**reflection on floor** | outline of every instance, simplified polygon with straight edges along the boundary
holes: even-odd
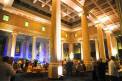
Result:
[[[47,78],[47,73],[39,73],[33,74],[35,73],[20,73],[15,76],[15,81],[60,81],[58,80],[51,80]],[[71,77],[72,76],[68,77],[63,77],[65,78],[61,81],[91,81],[91,73],[90,73],[83,75],[79,76],[75,76],[75,75]]]
[[[94,81],[92,80],[92,73],[91,72],[86,72],[86,73],[82,74],[80,76],[76,76],[76,75],[70,76],[70,77],[66,76],[63,78],[63,80],[51,80],[47,78],[47,75],[48,75],[47,72],[46,73],[44,72],[44,73],[18,73],[16,74],[15,79],[14,81]],[[122,81],[122,73],[121,73],[121,76],[119,81]],[[108,80],[105,80],[108,81]],[[107,78],[106,78],[107,79]]]

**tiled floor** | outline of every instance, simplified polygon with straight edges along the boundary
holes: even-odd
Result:
[[[19,73],[21,74],[18,74],[14,77],[16,77],[14,81],[92,81],[92,79],[91,75],[92,77],[91,73],[83,74],[85,75],[75,76],[70,77],[72,76],[69,77],[66,77],[66,76],[62,79],[64,80],[52,80],[48,79],[47,74],[33,74],[29,73],[31,74]],[[120,80],[121,81],[122,81],[122,76]]]
[[[15,80],[17,81],[92,81],[88,79],[84,79],[79,77],[69,77],[67,78],[66,78],[62,80],[51,80],[47,78],[21,78]]]
[[[59,81],[59,80],[55,80],[51,80],[47,78],[47,74],[43,75],[44,74],[17,74],[15,80],[16,81]],[[91,81],[91,78],[89,74],[85,75],[84,77],[84,75],[80,76],[71,76],[73,77],[69,76],[71,77],[66,77],[66,76],[62,79],[64,80],[60,80],[60,81],[87,81]]]

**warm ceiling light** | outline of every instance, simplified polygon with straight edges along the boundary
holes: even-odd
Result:
[[[39,0],[34,0],[33,2],[34,4]]]
[[[68,37],[67,33],[66,36],[65,34],[66,38]]]
[[[110,20],[110,17],[108,16],[101,16],[97,18],[99,19],[94,22],[95,24],[98,23],[104,23],[109,20]]]
[[[41,7],[43,8],[45,5],[46,4],[42,4]]]
[[[42,30],[42,31],[46,31],[46,29],[43,25]]]
[[[77,37],[77,34],[75,34],[75,37]]]
[[[66,4],[70,7],[74,9],[74,10],[78,12],[82,12],[83,11],[81,7],[80,7],[75,3],[71,0],[61,0],[62,2]]]
[[[3,3],[5,7],[10,7],[14,1],[15,0],[3,0]]]
[[[77,16],[81,17],[83,14],[83,12],[81,12],[77,14],[79,15]]]
[[[103,23],[111,19],[110,18],[109,16],[104,16],[106,17],[99,17],[99,19],[98,20]]]
[[[83,10],[79,7],[78,6],[74,8],[77,12],[82,12]]]
[[[85,0],[79,0],[79,1],[81,4],[83,6],[85,2]]]
[[[7,4],[11,1],[9,0],[4,0],[4,4],[8,5]]]
[[[105,28],[104,29],[104,30],[108,30],[112,31],[117,28],[118,28],[118,26],[114,24],[110,25],[109,25]]]

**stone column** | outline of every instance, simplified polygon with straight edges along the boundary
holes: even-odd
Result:
[[[89,32],[88,32],[88,21],[87,21],[87,14],[86,11],[84,11],[83,15],[81,16],[82,39],[83,39],[82,42],[83,43],[83,60],[87,67],[88,66],[88,67],[91,65],[90,40],[89,40]],[[85,9],[84,9],[85,10]]]
[[[32,38],[32,60],[36,59],[36,37],[34,35]]]
[[[62,55],[62,60],[64,60],[64,55],[63,46],[64,42],[62,41],[61,45]]]
[[[117,44],[117,40],[115,36],[112,34],[111,36],[112,48],[112,56],[117,56],[118,52]]]
[[[106,36],[107,42],[108,54],[108,55],[110,59],[112,55],[112,46],[111,35],[111,31],[107,30],[109,31],[106,31]]]
[[[22,59],[24,56],[24,41],[21,42],[20,53]]]
[[[98,40],[96,39],[95,38],[95,42],[96,54],[96,58],[98,61],[100,57],[99,52]]]
[[[72,60],[74,59],[73,48],[73,43],[68,43],[69,45],[69,52],[68,56],[69,54],[69,59]]]
[[[49,68],[48,71],[49,69],[48,74],[48,78],[58,78],[60,74],[61,76],[62,74],[62,69],[61,60],[62,62],[61,58],[62,60],[61,53],[61,1],[59,0],[52,0],[52,6],[51,21],[51,30],[50,45],[51,43],[50,47],[51,45],[50,52],[51,50],[50,54],[51,58],[50,59],[51,62],[50,63]]]
[[[80,44],[81,44],[81,60],[83,60],[83,54],[84,56],[83,51],[83,47],[82,40]]]
[[[99,45],[99,51],[100,55],[99,53],[101,59],[106,60],[106,57],[104,43],[104,35],[103,31],[102,24],[97,24],[97,37]]]
[[[73,54],[73,43],[69,43],[69,57],[72,52]]]
[[[15,55],[16,42],[17,33],[12,33],[8,38],[8,45],[7,52],[7,56],[12,57],[16,56]]]
[[[30,40],[26,39],[26,59],[29,59],[29,41]]]

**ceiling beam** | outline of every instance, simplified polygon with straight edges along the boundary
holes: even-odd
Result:
[[[101,7],[99,7],[99,6],[96,2],[95,0],[91,0],[96,6],[104,15],[105,16],[107,16],[103,10],[102,11]],[[113,23],[114,23],[111,19],[109,20]],[[104,22],[104,24],[105,24],[105,23]]]
[[[107,2],[110,6],[114,13],[115,13],[116,17],[118,17],[118,14],[117,13],[111,4],[109,0],[107,0]]]
[[[47,4],[50,8],[50,5],[48,3],[52,0],[49,0],[45,2],[41,0],[37,0],[42,3],[42,7],[45,7]]]
[[[94,13],[93,15],[90,11],[89,14],[94,20],[93,20],[90,19],[90,20],[93,24],[95,19],[97,19],[95,15],[94,17]],[[83,6],[81,5],[82,4],[77,1],[79,0],[71,0],[79,6],[79,7],[83,8]]]
[[[81,7],[80,7],[75,3],[71,0],[61,0],[61,1],[73,9],[78,12],[82,12],[83,11]]]

